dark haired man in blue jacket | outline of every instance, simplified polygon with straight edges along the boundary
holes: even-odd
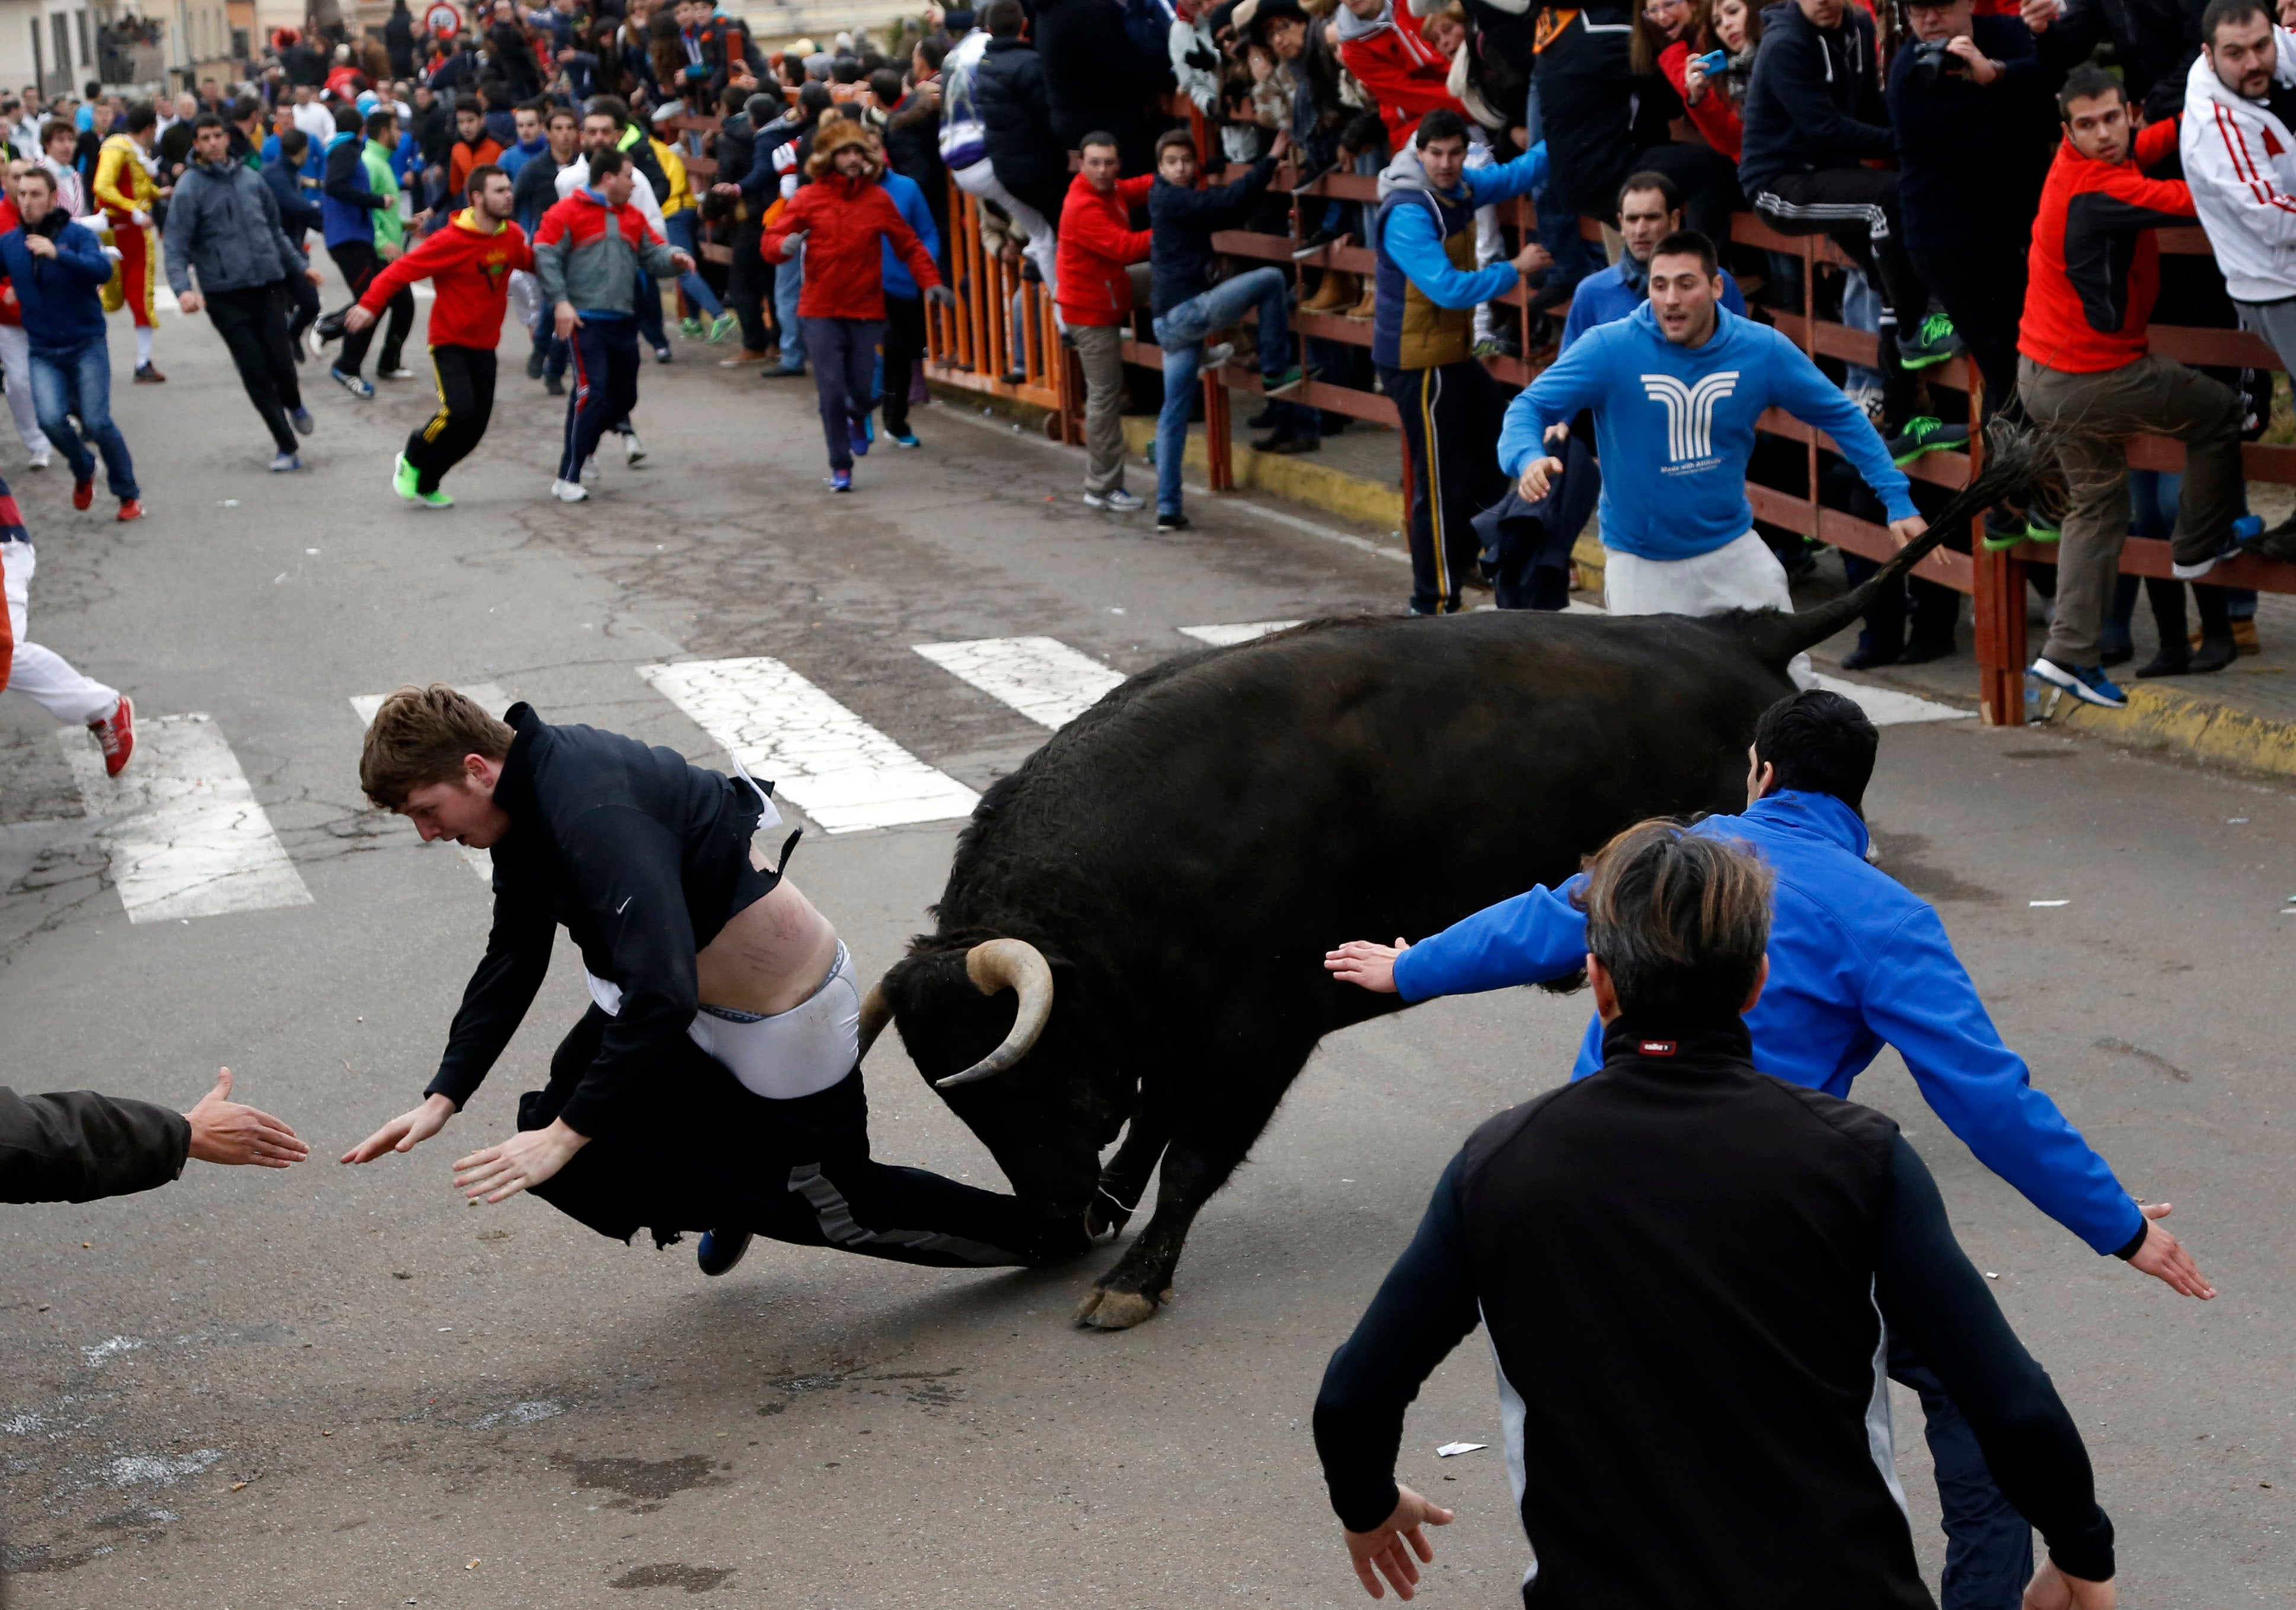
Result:
[[[140,496],[127,445],[110,415],[111,371],[102,287],[111,279],[112,263],[93,232],[71,220],[57,203],[53,177],[37,167],[25,173],[15,192],[21,224],[0,237],[0,268],[14,289],[28,341],[36,409],[42,431],[64,455],[73,472],[73,507],[86,511],[92,502],[94,462],[82,434],[102,456],[110,493],[119,500],[117,518],[124,522],[142,517]]]
[[[1867,159],[1892,157],[1896,149],[1882,98],[1874,24],[1870,13],[1845,0],[1783,0],[1762,12],[1764,30],[1742,109],[1744,137],[1740,163],[1740,184],[1754,209],[1773,227],[1786,234],[1827,234],[1858,264],[1882,295],[1883,369],[1916,370],[1946,361],[1962,350],[1948,318],[1929,313],[1929,295],[1906,250],[1897,173],[1862,166]],[[1910,405],[1910,386],[1892,384],[1892,396]]]
[[[2164,1224],[2170,1204],[2136,1202],[2002,1040],[1932,908],[1865,859],[1869,838],[1861,806],[1879,735],[1856,705],[1839,694],[1808,690],[1774,705],[1759,721],[1751,750],[1746,813],[1705,817],[1693,831],[1751,844],[1775,874],[1767,985],[1745,1018],[1756,1064],[1766,1073],[1842,1098],[1885,1044],[1895,1047],[1934,1111],[1978,1158],[2101,1254],[2117,1255],[2183,1294],[2207,1299],[2216,1294]],[[1390,948],[1355,941],[1329,954],[1325,965],[1338,978],[1413,1001],[1573,976],[1587,957],[1581,875],[1552,891],[1542,886],[1468,917],[1421,943]],[[2014,1606],[2032,1570],[2030,1529],[1997,1487],[1968,1424],[1926,1367],[1900,1344],[1892,1348],[1890,1375],[1922,1394],[1948,1539],[1943,1599],[1946,1610]],[[1591,1024],[1573,1078],[1586,1078],[1603,1067],[1603,1025]]]

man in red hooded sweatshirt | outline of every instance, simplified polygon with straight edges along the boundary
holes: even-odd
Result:
[[[1094,508],[1129,513],[1146,505],[1123,486],[1125,447],[1121,428],[1123,328],[1135,305],[1132,269],[1148,263],[1152,232],[1130,228],[1130,209],[1144,204],[1154,174],[1120,181],[1118,141],[1112,134],[1086,134],[1080,145],[1080,168],[1066,194],[1058,227],[1057,303],[1062,319],[1078,354],[1086,385],[1086,427],[1087,462],[1084,503]]]
[[[806,169],[811,179],[783,208],[777,222],[761,236],[760,253],[768,262],[785,262],[793,245],[804,242],[804,283],[798,306],[805,357],[813,363],[833,492],[851,491],[853,458],[868,451],[866,429],[877,352],[886,321],[882,275],[884,242],[890,242],[928,300],[950,304],[955,299],[941,283],[932,260],[879,180],[885,164],[873,136],[849,117],[824,113]]]
[[[375,322],[395,294],[418,279],[430,278],[437,294],[428,327],[439,408],[432,418],[410,434],[395,466],[393,487],[400,497],[432,509],[452,506],[453,499],[439,486],[445,473],[476,448],[489,422],[496,380],[496,350],[504,317],[510,274],[535,267],[531,245],[512,217],[515,208],[513,181],[502,168],[488,162],[473,168],[467,178],[468,208],[377,274],[345,319],[345,330],[354,333]]]

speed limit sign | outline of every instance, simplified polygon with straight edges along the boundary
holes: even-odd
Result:
[[[425,26],[434,36],[442,38],[451,38],[460,31],[463,21],[461,12],[450,0],[433,0],[423,13]]]

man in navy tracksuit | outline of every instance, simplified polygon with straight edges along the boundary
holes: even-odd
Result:
[[[1742,110],[1744,137],[1739,168],[1741,186],[1754,209],[1775,228],[1787,234],[1827,234],[1874,280],[1885,304],[1882,317],[1884,374],[1939,364],[1962,350],[1947,317],[1929,316],[1929,295],[1906,250],[1897,173],[1862,166],[1866,159],[1893,157],[1896,149],[1882,94],[1874,19],[1848,0],[1792,0],[1763,10],[1763,33]]]
[[[2165,1225],[2168,1203],[2140,1206],[2046,1095],[2031,1087],[2024,1063],[2003,1043],[1932,908],[1864,859],[1869,835],[1860,810],[1879,736],[1854,703],[1836,694],[1806,691],[1774,706],[1757,727],[1745,814],[1705,817],[1693,831],[1750,843],[1775,875],[1767,986],[1745,1019],[1761,1071],[1841,1098],[1886,1043],[1896,1047],[1934,1111],[1980,1160],[2098,1253],[2117,1255],[2185,1294],[2206,1298],[2215,1294]],[[1356,941],[1330,954],[1325,965],[1340,978],[1414,1001],[1570,976],[1587,956],[1582,875],[1553,891],[1540,886],[1399,950]],[[1943,1596],[1947,1610],[2013,1610],[2031,1570],[2030,1529],[2002,1496],[1963,1417],[1920,1360],[1893,1346],[1890,1374],[1922,1394],[1949,1542]],[[1582,1079],[1603,1066],[1602,1024],[1590,1025],[1573,1077]]]

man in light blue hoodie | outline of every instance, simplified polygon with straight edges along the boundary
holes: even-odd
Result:
[[[1784,336],[1720,307],[1723,290],[1714,248],[1705,236],[1686,229],[1666,236],[1650,256],[1647,303],[1631,315],[1587,333],[1508,406],[1498,459],[1527,503],[1542,499],[1564,466],[1547,453],[1581,409],[1592,410],[1603,481],[1598,519],[1606,552],[1605,601],[1612,613],[1706,615],[1736,608],[1793,608],[1784,568],[1755,533],[1744,482],[1759,417],[1773,407],[1826,432],[1885,505],[1892,536],[1902,545],[1927,529],[1910,499],[1907,481],[1864,414]],[[1806,653],[1789,668],[1799,686],[1816,686]]]
[[[1749,845],[1775,873],[1767,982],[1745,1018],[1756,1067],[1775,1077],[1841,1098],[1885,1045],[1896,1047],[1930,1106],[1980,1161],[2100,1254],[2115,1255],[2186,1296],[2211,1299],[2216,1292],[2163,1223],[2169,1203],[2139,1204],[2004,1043],[1933,908],[1864,858],[1869,838],[1861,807],[1878,748],[1878,733],[1852,701],[1816,690],[1784,699],[1761,717],[1750,753],[1747,811],[1703,818],[1692,832]],[[1350,941],[1325,957],[1337,979],[1413,1001],[1571,977],[1587,960],[1580,875],[1553,890],[1542,886],[1467,917],[1414,946]],[[1948,1610],[2015,1606],[2032,1571],[2030,1527],[2000,1492],[1968,1423],[1925,1364],[1893,1338],[1889,1372],[1922,1396],[1948,1541],[1942,1601]],[[1572,1077],[1601,1072],[1603,1024],[1592,1024]]]

